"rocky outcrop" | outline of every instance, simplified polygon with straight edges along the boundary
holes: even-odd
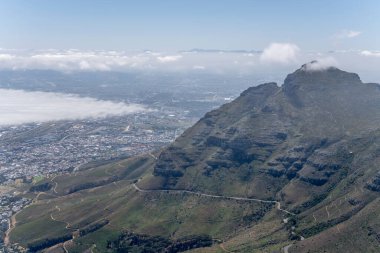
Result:
[[[366,188],[372,191],[379,192],[380,192],[380,172],[379,172],[366,184]]]

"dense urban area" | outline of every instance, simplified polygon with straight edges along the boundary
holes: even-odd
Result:
[[[47,175],[53,173],[62,173],[73,170],[82,164],[97,160],[109,160],[117,157],[134,155],[140,153],[148,152],[172,141],[178,133],[180,133],[187,124],[176,120],[170,116],[158,118],[151,114],[145,114],[95,120],[60,122],[40,124],[30,124],[26,125],[0,128],[0,139],[1,143],[0,150],[0,175],[2,184],[11,184],[16,180],[30,180],[34,177]]]
[[[11,225],[10,221],[13,215],[32,202],[30,199],[18,197],[17,187],[23,184],[36,182],[44,178],[74,171],[82,165],[95,161],[103,161],[145,153],[158,149],[168,144],[187,127],[194,121],[186,116],[187,112],[171,111],[167,113],[155,111],[145,113],[133,114],[120,117],[109,117],[101,119],[97,119],[28,124],[16,126],[5,126],[0,128],[0,231],[4,235]],[[17,247],[10,245],[14,248],[5,248],[3,244],[0,248],[0,252],[17,252]]]

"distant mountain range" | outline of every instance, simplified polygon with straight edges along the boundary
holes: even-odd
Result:
[[[281,87],[274,83],[267,83],[244,91],[236,100],[208,113],[167,148],[152,154],[106,164],[94,164],[85,166],[74,174],[47,179],[38,184],[45,184],[45,196],[17,215],[17,225],[10,235],[11,241],[19,243],[25,247],[47,246],[67,247],[78,252],[97,248],[101,252],[181,252],[187,250],[194,252],[380,252],[380,84],[363,83],[357,74],[346,72],[333,67],[322,68],[317,62],[310,62],[288,76]],[[54,242],[45,244],[47,239]]]

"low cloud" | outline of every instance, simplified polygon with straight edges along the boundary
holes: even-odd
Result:
[[[375,57],[380,57],[380,51],[374,51],[364,50],[359,53],[364,56]]]
[[[338,63],[335,58],[331,57],[327,57],[323,58],[320,58],[304,65],[302,67],[304,70],[309,71],[319,71],[328,69],[332,67],[336,67],[338,64]]]
[[[158,55],[157,60],[162,63],[175,62],[181,59],[182,57],[182,55],[169,55],[167,56],[159,56]]]
[[[297,58],[297,56],[300,50],[298,46],[294,44],[286,43],[272,43],[266,48],[264,50],[260,57],[260,61],[267,63],[275,63],[286,64],[296,62]]]
[[[118,103],[109,101],[99,100],[92,98],[59,93],[43,92],[29,92],[21,90],[0,89],[0,125],[12,125],[36,122],[43,122],[63,120],[71,120],[91,118],[103,118],[109,116],[119,116],[147,111],[148,109],[141,105],[135,104]]]
[[[11,60],[15,58],[13,55],[9,54],[0,54],[0,61],[7,61]]]
[[[215,49],[203,50],[199,49],[189,51],[167,52],[139,51],[117,51],[93,50],[89,51],[71,50],[20,50],[0,49],[0,70],[55,70],[63,72],[98,71],[136,72],[143,71],[173,73],[177,74],[187,72],[218,74],[225,74],[257,76],[270,78],[285,75],[305,63],[316,59],[320,62],[327,62],[335,67],[335,62],[328,57],[334,58],[339,63],[339,67],[348,71],[362,73],[363,78],[368,77],[368,81],[380,81],[380,75],[377,67],[380,63],[380,50],[369,51],[336,49],[328,52],[313,52],[302,50],[295,44],[287,43],[272,43],[263,50],[232,50],[228,51]],[[355,36],[354,32],[348,36]]]
[[[20,52],[2,53],[0,50],[0,69],[11,69],[15,70],[20,69],[52,69],[62,71],[103,71],[120,70],[128,68],[137,68],[145,66],[154,56],[148,53],[128,54],[123,52],[107,51],[89,51],[67,50],[65,51],[51,50],[45,51]]]

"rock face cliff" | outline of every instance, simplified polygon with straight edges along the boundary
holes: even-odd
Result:
[[[161,153],[154,169],[154,175],[162,180],[161,188],[186,189],[217,193],[241,195],[271,199],[283,200],[296,208],[312,200],[315,196],[331,190],[341,179],[349,174],[355,162],[355,149],[354,142],[371,134],[375,136],[380,124],[380,85],[363,83],[357,74],[346,72],[333,67],[322,69],[312,68],[316,62],[310,62],[286,77],[284,84],[279,87],[276,83],[268,83],[247,89],[234,101],[206,114],[199,122],[185,132],[170,146]],[[367,183],[367,189],[378,190],[378,176],[372,174],[373,180]],[[299,190],[303,194],[295,194]]]
[[[378,253],[380,245],[380,84],[363,83],[357,74],[349,73],[333,67],[321,69],[318,62],[310,62],[287,76],[283,84],[279,86],[275,83],[268,83],[247,89],[234,101],[208,113],[193,126],[185,132],[169,147],[162,151],[154,167],[152,188],[169,189],[184,189],[230,196],[240,196],[278,201],[289,210],[296,214],[295,231],[291,232],[291,239],[296,235],[302,235],[305,240],[292,244],[291,252],[348,252],[353,250]]]

